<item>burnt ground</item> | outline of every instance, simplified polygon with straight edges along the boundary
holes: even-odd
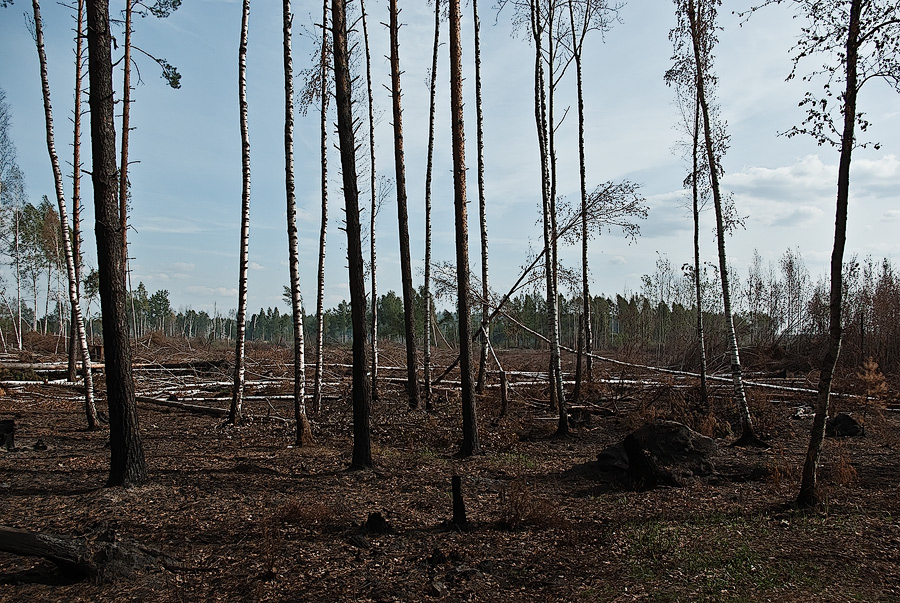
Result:
[[[500,419],[497,388],[478,399],[483,455],[466,460],[453,458],[460,437],[459,396],[453,388],[438,390],[435,412],[410,411],[398,384],[387,382],[372,412],[375,469],[348,472],[351,442],[348,368],[330,365],[324,410],[311,416],[316,445],[294,448],[291,402],[276,394],[289,392],[286,350],[252,350],[247,425],[224,426],[222,419],[140,402],[141,431],[151,478],[147,485],[125,489],[104,487],[108,469],[107,434],[85,431],[80,401],[72,387],[54,384],[9,384],[0,400],[0,419],[16,419],[16,451],[0,451],[0,524],[27,530],[91,538],[110,533],[157,548],[182,562],[183,568],[125,572],[105,580],[71,580],[47,560],[0,553],[0,601],[318,601],[900,601],[900,463],[897,413],[869,408],[865,437],[827,440],[820,475],[825,484],[825,505],[811,513],[793,508],[811,417],[793,418],[811,395],[750,388],[750,403],[770,449],[728,447],[734,412],[725,389],[716,391],[713,412],[696,408],[694,388],[667,377],[656,383],[606,382],[593,388],[582,405],[590,421],[562,440],[552,436],[555,425],[543,385],[514,385],[508,415]],[[714,478],[682,487],[636,492],[604,479],[593,464],[598,453],[650,418],[675,418],[719,439]],[[172,400],[208,398],[208,406],[226,407],[228,363],[208,362],[183,374],[159,365],[185,359],[227,358],[228,351],[141,349],[137,359],[158,369],[137,372],[141,393]],[[451,513],[450,482],[460,474],[471,529],[463,532],[447,528]],[[508,369],[541,370],[544,355],[523,352],[501,356]],[[380,513],[389,524],[385,533],[365,529],[371,513]],[[597,364],[597,378],[625,377],[625,369]],[[863,415],[862,400],[840,400],[840,409]],[[400,364],[401,352],[385,351],[384,364]],[[348,350],[334,350],[334,362],[347,362]]]

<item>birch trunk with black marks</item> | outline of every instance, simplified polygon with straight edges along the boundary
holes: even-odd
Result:
[[[235,328],[235,361],[232,400],[228,420],[230,424],[239,424],[242,419],[242,409],[245,375],[245,345],[247,294],[247,281],[249,257],[250,187],[250,146],[248,120],[246,74],[246,61],[250,4],[250,0],[243,0],[242,20],[238,59],[238,83],[240,128],[242,147],[242,190],[240,247],[238,285],[238,304]]]
[[[98,428],[90,357],[78,292],[77,274],[69,231],[66,204],[63,188],[63,177],[57,152],[55,146],[47,60],[44,44],[41,14],[38,0],[32,0],[35,26],[35,38],[39,60],[46,131],[46,141],[53,174],[68,281],[68,293],[79,346],[82,358],[82,369],[85,387],[85,412],[88,430],[93,430]]]
[[[720,190],[718,160],[715,153],[710,114],[705,92],[706,62],[701,38],[708,35],[714,24],[704,22],[701,11],[697,10],[694,0],[688,0],[688,13],[696,72],[697,101],[701,109],[704,137],[704,145],[709,172],[715,211],[718,255],[727,336],[730,348],[732,377],[735,399],[741,418],[741,434],[735,445],[760,444],[754,431],[752,419],[743,383],[742,371],[732,309],[725,244],[725,231],[722,196]]]
[[[296,196],[295,190],[293,136],[294,116],[294,98],[291,41],[292,19],[291,0],[283,0],[283,41],[285,96],[285,128],[284,133],[285,155],[285,176],[286,198],[291,303],[294,335],[293,341],[294,395],[294,410],[296,429],[295,445],[306,446],[313,442],[311,427],[306,413],[305,394],[306,381],[305,376],[305,351],[303,325],[303,313],[300,283]]]

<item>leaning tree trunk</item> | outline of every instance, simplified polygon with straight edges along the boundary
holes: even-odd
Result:
[[[732,309],[725,246],[725,232],[722,202],[719,183],[718,164],[715,154],[708,104],[706,99],[705,88],[704,62],[701,53],[700,28],[710,24],[700,24],[693,0],[689,0],[688,14],[690,22],[696,72],[697,101],[701,108],[703,122],[706,159],[708,164],[716,218],[716,226],[719,266],[727,333],[731,356],[731,366],[734,390],[734,397],[740,411],[742,432],[735,445],[761,444],[755,433],[743,383],[741,365]]]
[[[81,269],[81,194],[80,190],[81,176],[81,91],[83,79],[82,63],[83,59],[84,0],[78,0],[76,20],[75,83],[73,121],[73,177],[72,254],[74,259],[76,294],[80,297]],[[68,376],[70,381],[74,381],[76,376],[76,369],[78,338],[76,319],[74,308],[71,310],[70,341],[68,355]]]
[[[389,25],[390,37],[391,88],[392,98],[395,167],[401,272],[404,308],[404,320],[406,345],[407,391],[410,408],[417,408],[419,403],[414,303],[415,297],[412,281],[412,270],[411,266],[404,150],[403,141],[400,76],[398,29],[399,31],[397,0],[390,0],[390,21]]]
[[[431,194],[434,140],[436,96],[436,82],[438,61],[440,30],[440,0],[435,0],[435,23],[432,62],[430,78],[430,94],[429,127],[426,168],[425,187],[425,255],[424,280],[424,300],[425,304],[424,321],[424,366],[425,400],[426,410],[432,410],[431,357],[431,335],[433,306],[431,292],[431,232],[432,228],[431,219]]]
[[[104,339],[107,394],[109,413],[111,461],[108,486],[141,484],[148,479],[136,408],[132,370],[132,350],[127,328],[125,304],[126,292],[123,253],[124,248],[117,194],[116,140],[114,122],[114,103],[112,79],[111,37],[108,0],[91,0],[87,6],[87,32],[89,63],[89,102],[91,117],[92,166],[100,298]]]
[[[802,473],[800,490],[797,500],[799,506],[808,507],[818,504],[820,498],[817,486],[817,469],[824,441],[825,425],[829,408],[830,392],[834,369],[840,353],[842,336],[843,255],[845,250],[849,192],[849,182],[852,150],[854,145],[857,97],[858,91],[858,65],[860,20],[862,0],[852,0],[846,48],[846,72],[847,78],[843,114],[844,118],[838,174],[835,231],[830,274],[829,337],[821,367],[816,406],[809,446]]]
[[[361,15],[366,61],[366,72],[369,138],[371,210],[370,215],[370,240],[371,304],[371,397],[373,401],[378,401],[378,368],[379,364],[378,331],[377,282],[376,239],[377,195],[375,161],[375,130],[374,99],[372,87],[371,64],[371,59],[365,8],[365,0],[360,0]]]
[[[328,211],[328,173],[327,169],[328,131],[327,115],[330,96],[328,89],[328,0],[323,0],[322,43],[320,62],[320,148],[321,170],[321,219],[318,260],[316,318],[317,325],[316,358],[313,408],[318,414],[322,409],[322,396],[324,340],[324,294],[325,272],[325,254]]]
[[[242,144],[242,191],[238,302],[236,321],[234,379],[232,401],[228,421],[231,425],[239,423],[242,418],[242,407],[245,373],[245,346],[249,241],[250,201],[250,145],[249,136],[246,79],[246,61],[250,0],[243,0],[242,21],[238,68],[240,127]]]
[[[46,130],[46,140],[53,173],[60,221],[60,229],[62,237],[68,278],[68,290],[72,313],[82,357],[82,365],[85,387],[85,412],[89,431],[97,428],[97,413],[94,400],[94,392],[90,358],[78,293],[77,275],[68,226],[68,220],[63,188],[63,178],[55,145],[47,60],[44,44],[40,9],[38,0],[33,0],[36,45],[39,57]]]
[[[482,453],[478,435],[471,362],[471,337],[469,287],[468,234],[466,204],[466,178],[461,46],[459,0],[449,0],[450,47],[452,148],[454,178],[455,225],[458,301],[458,318],[462,404],[463,437],[459,456],[466,457]]]
[[[480,21],[477,0],[473,0],[474,26],[476,124],[477,165],[479,204],[479,215],[482,273],[482,309],[481,341],[476,392],[483,393],[485,386],[487,363],[487,354],[490,343],[490,322],[488,318],[490,313],[489,296],[488,243],[487,233],[484,164],[484,144],[481,65],[480,30]]]
[[[347,39],[346,0],[332,0],[332,21],[335,91],[340,154],[341,155],[347,239],[349,282],[351,310],[353,363],[352,370],[353,430],[354,437],[351,467],[356,468],[372,467],[371,438],[369,426],[370,404],[370,395],[366,373],[368,367],[366,341],[366,299],[359,213],[359,199],[356,162],[356,149],[352,108],[351,81]]]
[[[297,446],[305,446],[312,443],[312,433],[306,411],[305,398],[305,358],[303,324],[303,312],[300,287],[297,215],[295,190],[293,136],[294,114],[294,98],[291,41],[291,26],[293,16],[291,12],[291,0],[283,0],[283,37],[285,100],[285,174],[288,238],[292,313],[294,336],[293,340],[294,362],[294,412],[296,424],[296,435],[295,442]]]

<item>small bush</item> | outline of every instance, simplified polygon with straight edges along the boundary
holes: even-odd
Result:
[[[547,528],[558,528],[565,527],[569,524],[559,513],[555,506],[549,501],[534,494],[532,486],[524,480],[518,479],[511,482],[508,488],[500,492],[500,506],[497,524],[501,529],[516,530],[528,527]]]

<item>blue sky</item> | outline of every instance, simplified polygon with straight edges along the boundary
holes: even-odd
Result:
[[[238,127],[237,64],[241,4],[236,0],[189,0],[168,19],[138,19],[133,43],[175,64],[183,76],[181,90],[169,90],[152,61],[138,57],[143,82],[133,93],[131,168],[133,199],[131,247],[133,282],[143,281],[149,290],[168,289],[174,309],[225,310],[236,307],[241,186],[240,136]],[[726,242],[732,264],[743,277],[755,248],[766,261],[775,261],[789,248],[799,249],[815,281],[826,273],[833,231],[837,152],[807,139],[777,136],[801,120],[802,81],[784,82],[791,68],[790,49],[801,24],[778,6],[743,24],[730,12],[736,5],[722,10],[716,69],[720,80],[718,98],[731,138],[723,182],[747,223]],[[658,254],[665,254],[676,267],[691,259],[691,226],[680,187],[686,168],[675,145],[679,137],[673,91],[662,82],[672,54],[667,35],[675,20],[671,6],[660,2],[655,9],[634,0],[621,10],[622,24],[588,41],[585,60],[588,186],[625,178],[640,183],[651,211],[638,240],[630,244],[619,233],[604,234],[590,244],[594,293],[639,292],[642,275],[652,273]],[[540,182],[532,103],[532,48],[511,30],[511,16],[482,3],[486,181],[492,288],[503,293],[516,278],[529,251],[540,246]],[[283,86],[280,3],[255,1],[251,9],[248,72],[252,178],[249,311],[276,305],[285,310],[281,289],[288,281],[283,155]],[[859,103],[872,122],[868,135],[883,146],[855,152],[847,252],[896,259],[900,245],[900,99],[882,82],[868,83]],[[421,285],[424,254],[424,179],[433,16],[424,1],[400,0],[403,105],[414,280]],[[13,112],[13,136],[32,200],[54,193],[44,138],[37,55],[22,13],[31,6],[22,0],[0,14],[0,82]],[[319,212],[319,120],[314,113],[297,119],[295,137],[302,265],[301,284],[308,307],[314,304]],[[70,154],[73,71],[72,15],[55,2],[43,5],[58,150]],[[440,62],[434,186],[434,260],[454,260],[447,59],[445,43]],[[387,2],[368,1],[376,98],[378,174],[394,176],[387,60]],[[346,250],[337,153],[332,147],[326,290],[328,307],[347,297]],[[478,258],[477,200],[471,14],[463,14],[471,258]],[[579,191],[573,73],[561,85],[558,114],[572,107],[558,131],[560,194],[572,197]],[[379,292],[400,291],[396,204],[390,195],[379,210],[377,231]],[[320,3],[295,1],[294,73],[312,66],[314,21],[320,20]],[[89,180],[85,215],[87,264],[96,264]],[[714,262],[715,243],[709,215],[702,231],[703,254]],[[574,247],[561,251],[562,262],[577,267],[579,250]]]

